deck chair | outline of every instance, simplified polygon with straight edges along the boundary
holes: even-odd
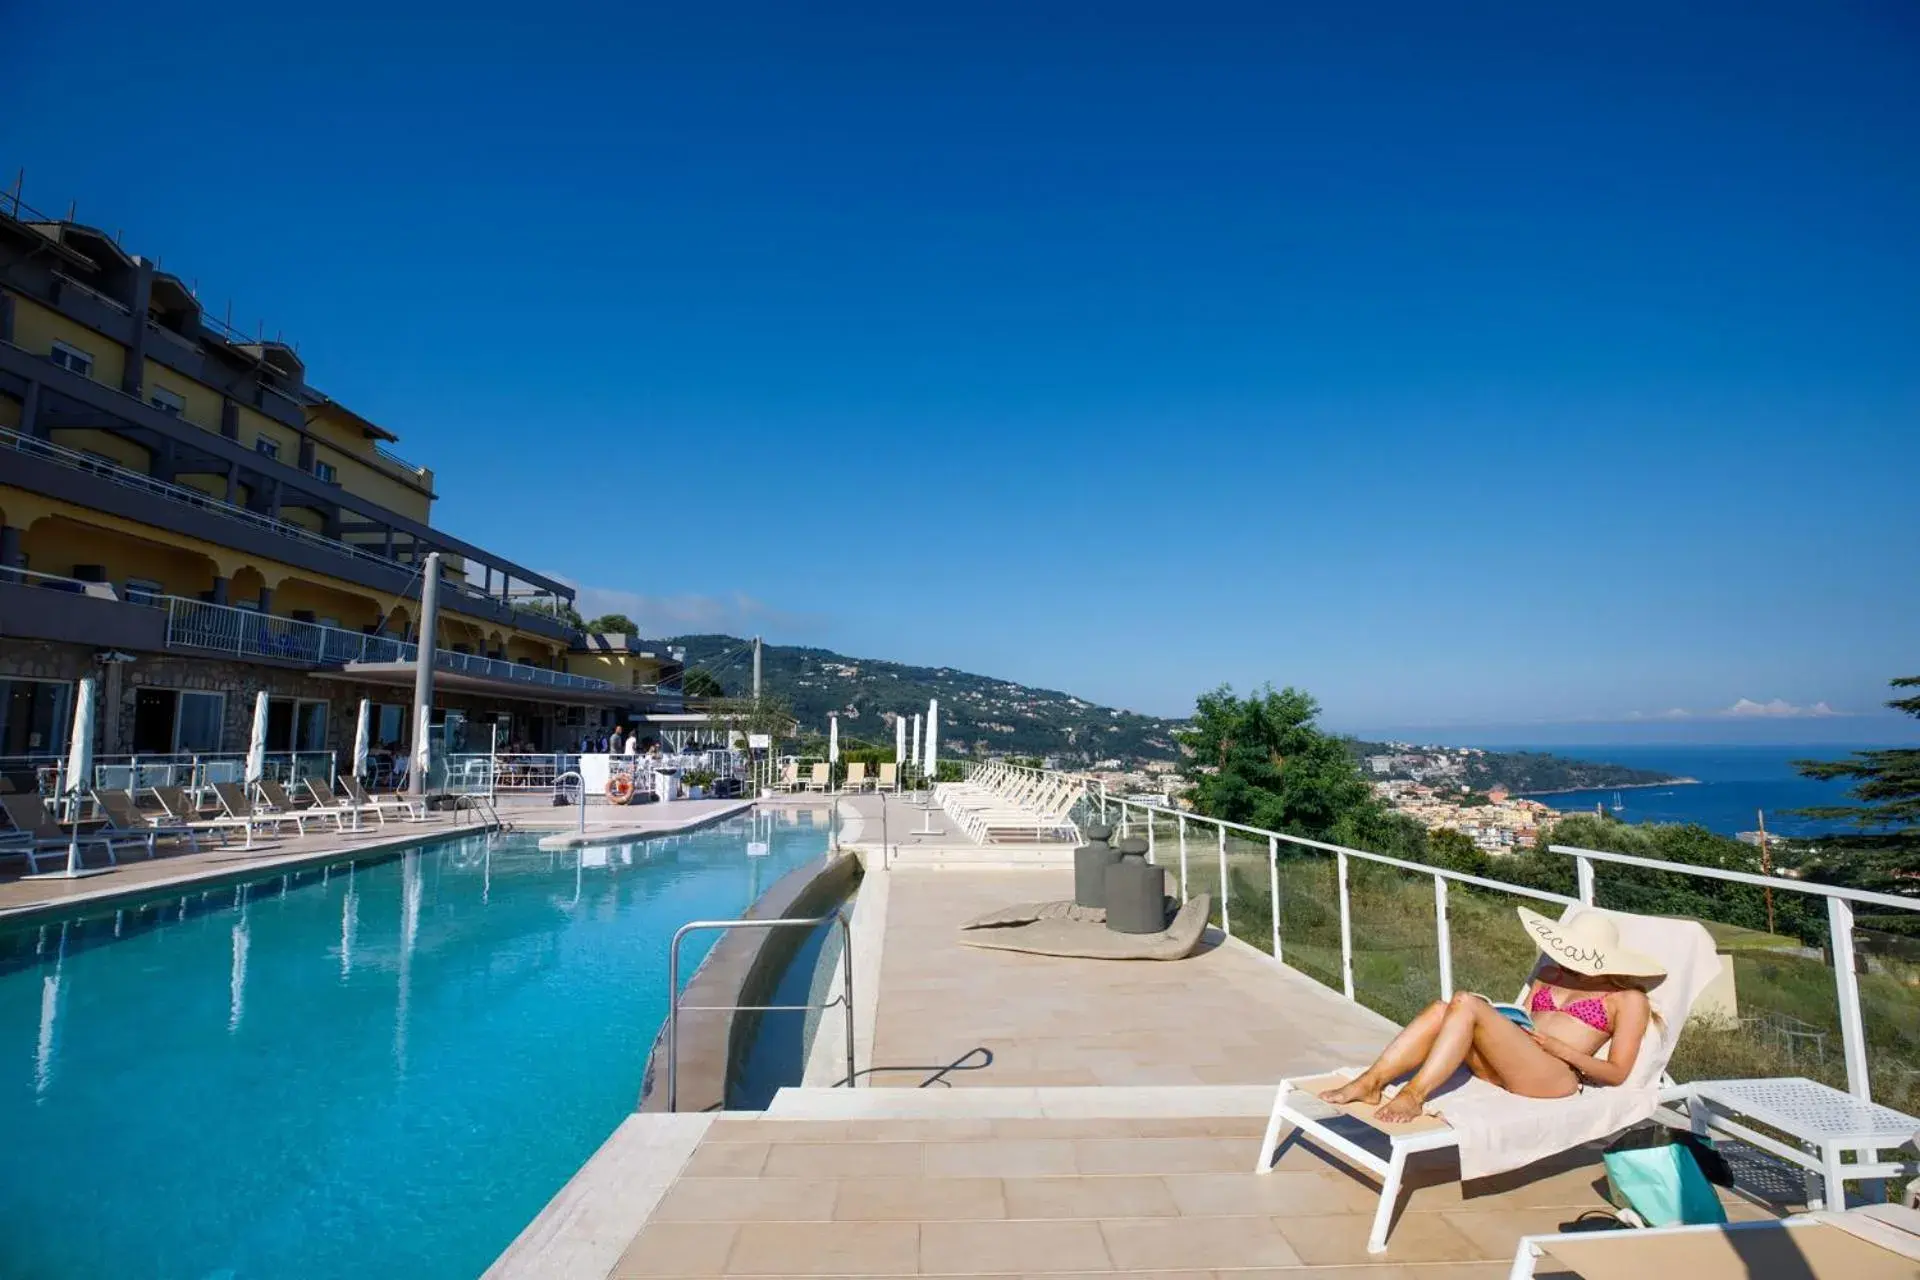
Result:
[[[369,794],[356,779],[348,775],[340,775],[338,781],[352,804],[363,810],[372,810],[382,825],[386,823],[388,809],[396,810],[400,821],[417,822],[428,821],[418,805],[408,797],[399,793]]]
[[[243,832],[246,848],[252,848],[252,823],[248,820],[205,814],[191,798],[185,788],[174,786],[151,787],[152,792],[170,823],[177,826],[187,826],[202,832],[210,831],[219,833],[224,844],[229,833],[237,829]]]
[[[1896,1205],[1869,1205],[1844,1212],[1818,1212],[1777,1220],[1617,1231],[1566,1233],[1523,1237],[1518,1245],[1509,1280],[1531,1280],[1543,1259],[1551,1274],[1590,1280],[1644,1280],[1648,1277],[1687,1276],[1694,1280],[1749,1280],[1756,1277],[1798,1277],[1802,1280],[1905,1280],[1920,1274],[1920,1211]]]
[[[344,799],[329,792],[319,779],[308,777],[303,784],[314,805],[314,811],[333,812],[341,818],[341,830],[351,832],[366,831],[362,821],[362,808],[349,796]],[[346,818],[351,818],[351,826],[346,823]]]
[[[878,774],[875,784],[876,791],[890,791],[897,794],[899,790],[898,769],[898,764],[894,762],[884,762],[878,765]]]
[[[253,829],[271,827],[278,829],[294,819],[290,814],[257,810],[247,797],[242,783],[220,782],[211,785],[225,817],[247,824],[249,842]],[[296,821],[296,829],[304,833],[304,826]]]
[[[829,791],[831,784],[831,766],[825,762],[814,764],[811,768],[810,780],[808,786],[809,790],[824,792]]]
[[[799,789],[801,784],[798,775],[798,765],[796,761],[788,760],[782,766],[777,786],[780,790],[790,793]]]
[[[95,789],[90,793],[96,805],[104,816],[109,830],[126,835],[130,838],[144,840],[149,858],[157,854],[157,841],[162,838],[184,839],[193,852],[198,852],[197,836],[192,827],[167,821],[160,822],[139,811],[130,793],[114,789]]]
[[[332,819],[337,830],[344,830],[343,810],[336,806],[317,806],[310,802],[303,805],[290,795],[279,781],[263,779],[255,787],[267,807],[267,812],[294,821],[300,834],[305,835],[305,822],[309,820],[320,822]]]
[[[1314,1095],[1352,1079],[1362,1068],[1347,1068],[1281,1081],[1256,1165],[1255,1174],[1270,1173],[1284,1126],[1327,1153],[1380,1176],[1383,1185],[1368,1241],[1369,1253],[1385,1252],[1408,1156],[1452,1146],[1462,1151],[1462,1180],[1490,1176],[1608,1136],[1652,1116],[1661,1103],[1678,1100],[1685,1092],[1664,1074],[1693,1004],[1721,968],[1711,935],[1696,921],[1609,912],[1623,945],[1654,956],[1667,966],[1667,977],[1648,994],[1660,1019],[1649,1029],[1629,1080],[1618,1087],[1588,1087],[1562,1100],[1524,1098],[1477,1079],[1433,1095],[1429,1114],[1403,1125],[1380,1125],[1371,1119],[1372,1107],[1356,1104],[1333,1108]],[[1575,903],[1562,912],[1562,920],[1594,908]],[[1480,1150],[1505,1138],[1508,1150],[1498,1155]],[[1373,1148],[1383,1136],[1388,1146],[1385,1159]],[[1470,1135],[1471,1147],[1462,1144],[1463,1130]]]
[[[869,780],[866,773],[866,764],[862,762],[853,762],[848,765],[842,788],[846,791],[860,792],[865,790]]]
[[[27,858],[30,872],[39,873],[39,858],[51,856],[65,857],[73,840],[73,832],[54,821],[39,794],[0,794],[0,805],[15,830],[12,842],[0,846],[0,852],[21,853]],[[140,837],[120,837],[105,829],[79,832],[79,844],[82,849],[95,844],[106,849],[109,863],[117,865],[115,850],[119,847],[140,847],[146,842]]]

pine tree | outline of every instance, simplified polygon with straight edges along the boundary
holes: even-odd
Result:
[[[1920,747],[1875,749],[1855,752],[1845,761],[1800,760],[1793,763],[1802,776],[1855,781],[1850,793],[1859,804],[1811,807],[1795,811],[1808,818],[1851,822],[1857,830],[1820,837],[1818,856],[1803,869],[1809,879],[1920,898]],[[1874,922],[1877,927],[1915,929],[1914,913],[1892,912]],[[1920,719],[1920,695],[1892,699],[1887,706]],[[1895,689],[1920,688],[1920,676],[1908,676],[1890,682]]]

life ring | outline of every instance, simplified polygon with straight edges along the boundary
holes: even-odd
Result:
[[[621,805],[629,804],[634,792],[634,781],[630,774],[615,773],[609,778],[606,789],[606,796],[610,802]]]

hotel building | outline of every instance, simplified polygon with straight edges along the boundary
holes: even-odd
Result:
[[[423,564],[429,551],[442,553],[434,721],[453,737],[448,749],[486,751],[494,736],[558,749],[594,726],[680,709],[677,663],[619,638],[585,636],[558,616],[571,610],[572,587],[434,526],[435,473],[394,454],[395,434],[317,389],[292,344],[240,333],[203,310],[191,287],[101,230],[0,198],[0,758],[63,753],[74,681],[90,672],[102,675],[97,752],[106,755],[244,751],[257,690],[270,693],[269,751],[349,751],[361,697],[376,704],[375,740],[407,740]]]

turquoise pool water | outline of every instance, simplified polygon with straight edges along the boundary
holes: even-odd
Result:
[[[634,1107],[651,1043],[665,1012],[668,939],[687,919],[735,916],[779,876],[825,851],[826,833],[786,821],[806,813],[751,816],[682,836],[561,854],[538,853],[534,835],[465,838],[378,863],[341,866],[0,935],[0,1277],[475,1277]],[[682,972],[690,972],[716,934],[689,938]]]

